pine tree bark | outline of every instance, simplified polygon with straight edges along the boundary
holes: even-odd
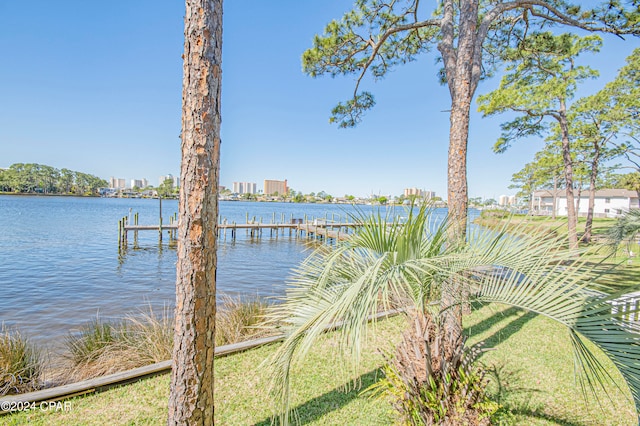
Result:
[[[471,100],[471,96],[467,96],[462,99],[456,99],[452,104],[450,119],[450,140],[448,156],[448,205],[449,215],[452,221],[452,235],[455,240],[464,240],[466,229],[468,202],[468,193],[467,172],[466,174],[468,136],[469,128],[469,113]]]
[[[555,220],[557,215],[557,205],[558,185],[558,179],[557,175],[554,175],[553,180],[553,196],[552,200],[553,204],[552,211],[552,219]]]
[[[471,100],[471,96],[461,99],[457,99],[452,102],[450,130],[450,140],[448,160],[448,206],[450,222],[449,235],[449,244],[465,243],[466,233],[468,191],[466,171],[467,150],[469,123],[469,111]],[[444,319],[444,327],[450,342],[457,342],[462,333],[462,313],[463,291],[460,281],[452,278],[443,284],[440,304]]]
[[[178,256],[177,269],[174,348],[168,418],[168,425],[214,425],[214,357],[216,298],[216,254],[220,137],[221,50],[222,38],[222,0],[186,0],[183,82],[181,186],[179,204]]]
[[[471,102],[479,81],[482,50],[478,45],[478,8],[479,4],[477,0],[467,0],[459,2],[460,14],[458,29],[458,44],[454,47],[455,9],[453,1],[444,1],[442,23],[442,40],[437,47],[442,55],[451,98],[450,129],[448,160],[448,196],[447,200],[450,220],[449,237],[450,244],[464,243],[466,236],[468,197],[467,170],[467,151]],[[441,309],[443,313],[444,326],[450,342],[457,342],[462,332],[462,314],[463,290],[459,281],[452,279],[443,284],[441,299]]]
[[[582,238],[582,242],[588,243],[591,241],[592,235],[592,228],[594,213],[596,184],[599,167],[601,147],[600,143],[598,141],[594,141],[594,155],[592,160],[591,167],[589,190],[588,211],[585,226],[585,231]]]
[[[578,249],[577,230],[577,219],[573,186],[573,162],[571,156],[568,121],[566,115],[566,105],[563,99],[560,102],[560,109],[558,119],[562,134],[561,140],[562,146],[562,154],[564,165],[567,205],[568,229],[569,248],[573,250]]]

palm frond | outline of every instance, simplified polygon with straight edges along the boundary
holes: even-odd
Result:
[[[421,257],[430,253],[439,253],[443,250],[444,236],[443,229],[437,229],[434,238],[424,238],[428,232],[428,207],[423,207],[416,213],[410,208],[404,221],[379,214],[369,217],[360,216],[353,219],[360,221],[359,231],[349,240],[338,245],[334,250],[318,249],[295,270],[282,303],[275,305],[270,315],[272,321],[286,325],[289,337],[269,362],[274,371],[272,392],[279,402],[280,413],[289,413],[289,397],[290,365],[306,353],[328,324],[339,322],[343,324],[340,335],[340,348],[350,354],[353,366],[357,365],[360,355],[360,343],[366,334],[368,317],[381,309],[387,309],[394,299],[400,298],[414,300],[418,297],[424,297],[424,283],[429,272],[416,263]],[[284,414],[281,424],[288,424],[288,414]]]
[[[585,389],[593,389],[608,378],[587,345],[583,344],[582,338],[592,341],[606,353],[620,370],[630,387],[637,407],[640,407],[640,335],[625,327],[620,315],[611,314],[611,297],[594,289],[599,265],[587,261],[576,252],[567,250],[561,237],[529,236],[517,228],[493,230],[479,229],[469,233],[468,241],[462,245],[447,244],[446,235],[447,222],[433,223],[429,208],[408,209],[406,219],[392,218],[378,214],[371,217],[358,217],[362,225],[354,236],[333,249],[323,248],[315,252],[298,267],[290,281],[284,300],[273,308],[269,317],[284,327],[289,336],[267,364],[273,369],[272,391],[277,401],[282,425],[289,423],[291,365],[307,353],[328,324],[340,321],[339,348],[350,355],[352,366],[357,365],[360,355],[360,344],[368,329],[367,317],[381,308],[386,308],[395,300],[403,300],[408,308],[426,311],[430,303],[439,298],[443,282],[455,280],[463,290],[453,303],[465,303],[467,293],[480,301],[504,303],[544,315],[565,325],[571,334],[574,344],[577,367],[586,371]]]
[[[611,247],[615,249],[625,240],[629,242],[636,238],[640,231],[640,209],[631,209],[618,219],[615,225],[609,228],[607,232],[607,238]]]
[[[528,250],[519,255],[510,248],[512,244],[506,244],[500,265],[510,273],[484,274],[478,283],[476,298],[484,302],[500,302],[544,315],[566,326],[572,338],[577,367],[583,372],[579,375],[583,389],[590,389],[596,395],[603,382],[610,378],[589,348],[584,344],[583,339],[591,341],[609,357],[620,371],[630,387],[637,410],[640,406],[640,335],[628,326],[622,318],[623,313],[612,313],[612,302],[620,297],[621,293],[609,294],[596,290],[595,279],[598,275],[597,265],[589,263],[583,258],[576,259],[562,249],[554,249],[551,241],[529,241],[535,244],[532,253]],[[513,242],[515,248],[519,242]]]

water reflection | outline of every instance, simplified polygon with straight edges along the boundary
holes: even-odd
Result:
[[[96,317],[122,317],[128,313],[173,306],[175,298],[176,261],[176,243],[165,233],[160,244],[157,231],[140,231],[137,236],[130,233],[129,243],[118,250],[118,220],[130,214],[142,224],[157,224],[159,215],[158,204],[156,200],[0,196],[0,323],[20,329],[24,334],[41,343],[60,341],[69,331]],[[234,240],[229,231],[220,235],[218,241],[217,290],[222,293],[276,296],[283,294],[284,286],[292,268],[299,264],[320,243],[287,230],[277,233],[264,229],[261,236],[238,231]],[[247,216],[270,220],[296,218],[342,220],[354,209],[350,206],[230,202],[220,204],[220,218],[226,218],[228,223],[244,223]],[[164,223],[170,223],[178,206],[175,200],[163,200]],[[364,206],[365,211],[372,211],[376,208]]]

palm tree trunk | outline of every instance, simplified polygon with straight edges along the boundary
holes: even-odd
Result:
[[[216,298],[216,242],[218,201],[217,192],[219,177],[222,14],[222,0],[186,0],[182,124],[182,150],[179,216],[174,348],[168,418],[168,425],[214,425],[214,357]]]

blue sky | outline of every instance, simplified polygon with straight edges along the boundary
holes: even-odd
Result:
[[[446,169],[448,138],[449,91],[438,84],[433,54],[395,70],[380,82],[366,81],[362,88],[374,92],[377,104],[357,128],[344,130],[328,123],[330,108],[352,94],[354,77],[310,78],[301,72],[300,56],[332,18],[340,18],[352,2],[333,0],[282,0],[277,2],[234,0],[224,3],[221,185],[231,186],[233,181],[255,181],[261,189],[263,179],[287,179],[291,188],[308,193],[324,191],[333,195],[401,194],[405,187],[422,187],[446,198]],[[148,0],[97,2],[82,0],[35,0],[27,2],[0,0],[0,168],[19,162],[32,162],[91,173],[101,177],[146,178],[156,186],[160,175],[179,173],[183,27],[184,5],[182,1]],[[490,150],[500,132],[499,125],[506,117],[483,119],[476,112],[472,115],[468,162],[470,195],[491,198],[516,192],[508,189],[511,177],[544,145],[540,139],[517,142],[506,154],[496,155]],[[582,96],[596,91],[615,75],[633,49],[640,46],[639,39],[606,37],[602,53],[584,59],[601,72],[601,77],[581,90]],[[498,78],[480,84],[478,95],[497,87]]]

